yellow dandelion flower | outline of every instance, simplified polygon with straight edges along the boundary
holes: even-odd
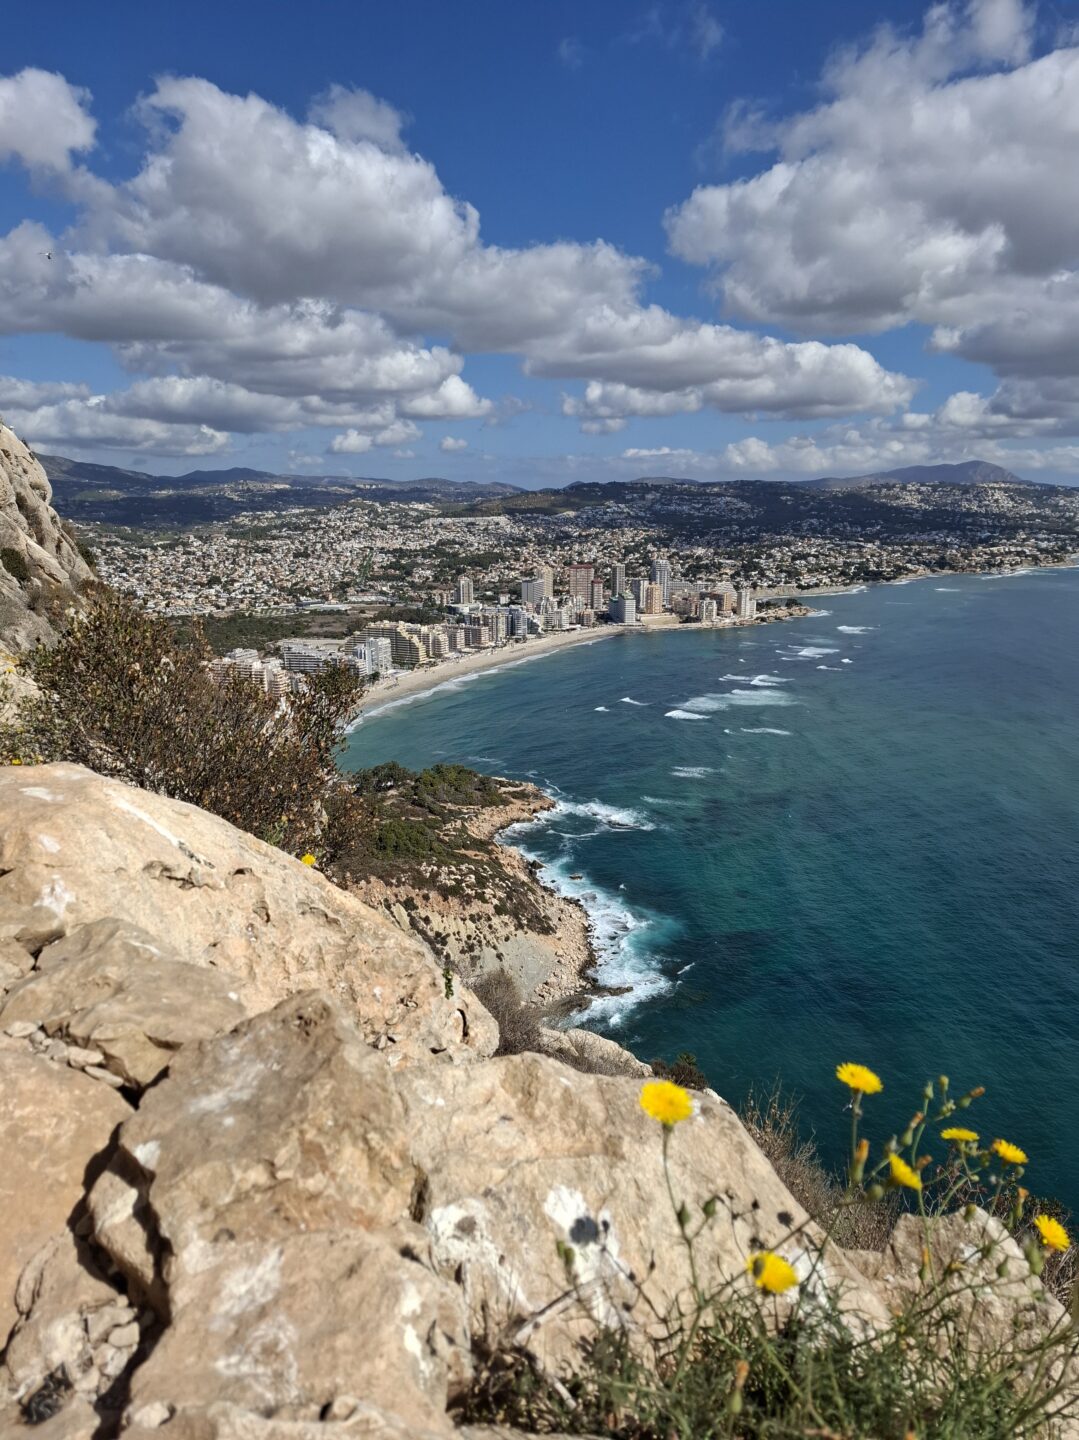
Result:
[[[1071,1241],[1065,1227],[1056,1220],[1045,1214],[1038,1214],[1034,1222],[1043,1243],[1047,1248],[1062,1252],[1067,1251],[1070,1247]]]
[[[866,1094],[880,1093],[884,1085],[878,1075],[866,1066],[851,1062],[837,1065],[836,1078],[851,1089]]]
[[[746,1271],[751,1274],[757,1287],[774,1294],[782,1293],[798,1283],[797,1274],[789,1262],[774,1252],[764,1251],[751,1255],[746,1264]]]
[[[890,1179],[893,1184],[919,1191],[923,1188],[921,1178],[917,1171],[895,1154],[889,1154]]]
[[[1012,1164],[1017,1166],[1026,1164],[1028,1160],[1027,1154],[1019,1147],[1001,1139],[995,1139],[992,1144],[991,1149],[996,1154],[1006,1163]]]
[[[946,1140],[965,1143],[972,1143],[978,1141],[979,1137],[978,1133],[963,1127],[950,1127],[941,1131],[941,1137]]]
[[[639,1101],[642,1109],[651,1117],[666,1127],[670,1127],[691,1117],[694,1111],[693,1099],[686,1090],[669,1080],[648,1081],[642,1088]]]
[[[312,867],[317,865],[317,859],[312,853],[308,852],[301,857],[301,863],[307,866]]]

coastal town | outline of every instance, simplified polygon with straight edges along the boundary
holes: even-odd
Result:
[[[851,586],[931,574],[1008,570],[1063,562],[1077,547],[1079,500],[1075,491],[1016,483],[949,484],[899,483],[833,491],[747,482],[705,487],[658,480],[473,497],[465,502],[366,497],[331,505],[240,512],[223,522],[165,529],[93,523],[83,526],[102,579],[182,626],[198,618],[214,630],[218,672],[238,667],[280,694],[332,661],[342,661],[367,678],[372,694],[443,666],[483,667],[510,653],[524,657],[614,633],[687,625],[719,627],[752,624],[804,614],[814,596]]]

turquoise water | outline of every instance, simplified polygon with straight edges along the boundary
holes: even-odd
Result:
[[[977,1129],[1011,1139],[1031,1154],[1028,1184],[1079,1206],[1079,570],[1057,570],[1000,578],[950,577],[825,598],[820,617],[733,632],[697,631],[619,637],[467,680],[374,714],[351,735],[344,763],[357,768],[392,758],[417,769],[443,758],[536,782],[560,799],[559,808],[515,837],[562,890],[583,897],[593,915],[606,983],[635,987],[596,1006],[588,1021],[647,1059],[693,1050],[718,1091],[733,1101],[778,1077],[804,1097],[803,1114],[828,1149],[844,1128],[833,1066],[846,1058],[870,1064],[884,1076],[887,1090],[871,1104],[871,1129],[880,1137],[906,1122],[926,1077],[945,1070],[959,1088],[985,1083],[989,1095],[967,1114]]]

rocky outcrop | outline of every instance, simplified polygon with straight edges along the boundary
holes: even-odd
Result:
[[[13,940],[50,962],[47,947],[94,921],[109,920],[140,930],[149,960],[180,987],[176,962],[211,969],[229,982],[226,994],[251,1013],[272,1005],[286,996],[313,987],[327,988],[348,1004],[367,1042],[386,1052],[390,1065],[433,1055],[449,1060],[493,1052],[498,1030],[470,992],[451,995],[427,948],[308,867],[196,807],[103,778],[79,766],[56,764],[0,770],[0,940]],[[105,1016],[114,1018],[118,1005],[131,1021],[131,966],[123,1002],[114,994]],[[87,996],[71,994],[81,1013]],[[72,940],[56,956],[71,955]],[[97,943],[81,954],[97,954]]]
[[[447,1414],[470,1382],[477,1350],[502,1345],[526,1351],[541,1371],[574,1363],[598,1323],[640,1338],[688,1293],[691,1269],[670,1194],[704,1220],[694,1253],[705,1284],[749,1292],[746,1261],[762,1246],[786,1256],[800,1282],[768,1305],[778,1319],[794,1295],[833,1296],[857,1331],[890,1324],[890,1303],[917,1283],[923,1232],[902,1222],[884,1256],[852,1258],[831,1244],[793,1199],[727,1104],[706,1092],[669,1141],[669,1193],[659,1126],[640,1109],[640,1065],[622,1050],[585,1032],[544,1032],[549,1053],[494,1058],[494,1022],[460,982],[450,985],[423,944],[301,864],[199,810],[63,765],[0,770],[0,1069],[5,1249],[0,1259],[0,1435],[15,1434],[30,1420],[43,1440],[349,1440],[511,1440],[499,1429],[455,1432]],[[973,1270],[990,1222],[981,1216],[942,1230],[936,1264],[967,1266],[957,1295],[990,1343],[1017,1324],[1044,1327],[1058,1318],[1011,1240],[993,1231],[993,1261]]]
[[[15,655],[54,633],[45,612],[49,599],[59,601],[72,594],[92,575],[68,530],[64,528],[51,504],[52,490],[44,470],[27,447],[0,422],[0,652]]]

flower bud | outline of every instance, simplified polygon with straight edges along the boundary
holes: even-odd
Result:
[[[866,1193],[869,1200],[873,1202],[879,1202],[884,1196],[884,1188],[880,1183],[875,1183],[868,1188]]]

